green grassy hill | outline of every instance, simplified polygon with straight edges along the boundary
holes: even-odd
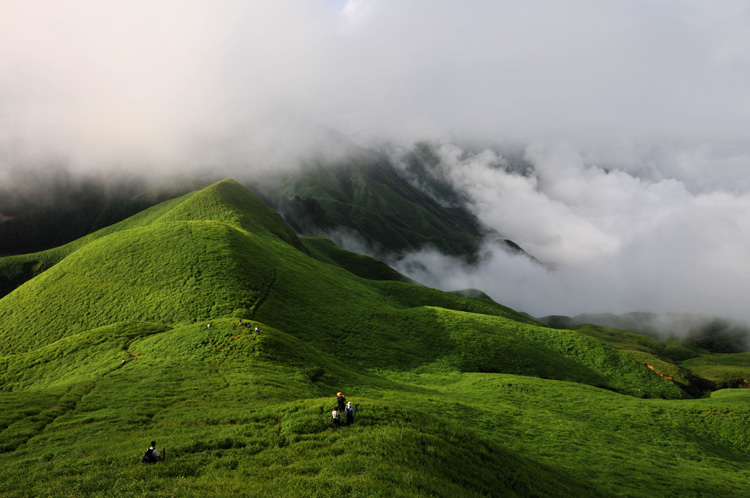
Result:
[[[745,353],[723,354],[709,354],[693,357],[681,362],[680,365],[684,368],[686,368],[700,376],[713,382],[720,388],[750,387],[750,353],[746,352]]]
[[[748,485],[750,390],[724,390],[703,399],[692,399],[675,383],[598,337],[576,331],[547,329],[526,316],[484,298],[463,297],[416,285],[376,260],[342,251],[325,240],[300,238],[252,193],[229,179],[161,205],[53,251],[0,259],[0,275],[12,275],[30,264],[33,276],[0,301],[0,496],[280,496],[744,496]],[[332,430],[329,417],[338,390],[361,407],[353,426]],[[152,438],[166,451],[166,460],[152,467],[138,462]]]

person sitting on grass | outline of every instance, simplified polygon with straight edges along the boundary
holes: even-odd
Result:
[[[156,447],[156,442],[152,441],[150,446],[142,458],[142,462],[147,463],[156,463],[160,459],[160,455]]]

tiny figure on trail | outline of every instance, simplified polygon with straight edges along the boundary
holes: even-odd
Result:
[[[354,415],[356,412],[358,404],[357,405],[353,407],[351,402],[348,402],[345,411],[346,421],[346,425],[352,425],[354,421]]]
[[[156,442],[152,441],[150,446],[142,458],[142,462],[147,463],[156,463],[160,459],[160,455],[156,447]]]
[[[208,323],[207,326],[207,328],[210,328],[211,327],[211,323]]]
[[[339,429],[340,427],[340,413],[336,407],[335,406],[332,412],[332,418],[333,428],[335,429]]]
[[[338,392],[337,395],[337,407],[338,411],[343,412],[345,409],[346,403],[346,399],[342,393],[343,392]]]
[[[255,332],[256,336],[259,336],[260,334],[260,329],[257,325],[255,328]]]

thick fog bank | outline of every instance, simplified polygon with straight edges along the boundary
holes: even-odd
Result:
[[[526,146],[524,158],[532,168],[520,173],[496,150],[468,153],[451,143],[434,146],[441,160],[432,173],[447,181],[468,199],[467,206],[486,224],[512,240],[544,264],[537,264],[525,256],[514,254],[489,241],[485,246],[479,264],[473,265],[427,250],[409,255],[397,264],[398,269],[420,282],[445,289],[480,288],[498,301],[537,316],[555,314],[574,315],[579,313],[645,311],[701,312],[736,318],[749,319],[744,292],[750,285],[750,193],[740,182],[718,187],[710,177],[700,181],[692,180],[693,167],[722,166],[724,159],[712,159],[696,150],[690,158],[662,151],[626,164],[596,163],[582,151],[566,143],[537,143]]]

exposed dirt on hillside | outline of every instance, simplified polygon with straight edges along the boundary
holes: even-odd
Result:
[[[647,364],[646,366],[650,369],[652,370],[659,375],[671,381],[674,381],[673,377],[663,374],[655,370],[654,366]]]

